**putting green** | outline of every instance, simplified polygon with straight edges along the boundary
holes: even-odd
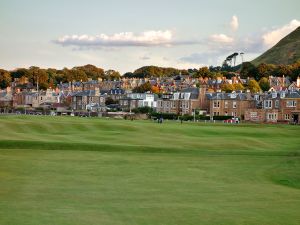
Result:
[[[159,124],[148,121],[130,121],[92,118],[52,117],[34,116],[0,116],[0,224],[7,225],[41,225],[97,224],[112,225],[193,225],[197,224],[264,225],[300,225],[300,127],[284,125],[240,125],[223,124],[219,125],[170,122]]]

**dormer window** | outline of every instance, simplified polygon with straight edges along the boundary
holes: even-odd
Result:
[[[272,98],[276,98],[277,96],[277,92],[272,92]]]
[[[237,96],[236,92],[232,92],[230,95],[231,98],[236,98]]]

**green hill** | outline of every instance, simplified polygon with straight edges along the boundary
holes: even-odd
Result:
[[[297,28],[297,29],[285,37],[281,40],[273,47],[251,62],[255,65],[258,65],[262,63],[273,64],[286,64],[284,65],[292,64],[300,60],[300,27]]]

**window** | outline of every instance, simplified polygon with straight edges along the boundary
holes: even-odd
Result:
[[[272,101],[270,100],[265,100],[264,103],[264,108],[272,108]]]
[[[289,107],[296,107],[297,103],[296,105],[297,102],[294,100],[290,100],[286,102],[286,106]]]
[[[219,108],[220,106],[220,102],[218,101],[214,101],[213,104],[213,108]]]
[[[225,101],[225,108],[228,108],[228,101]]]
[[[267,116],[267,120],[273,120],[271,121],[277,120],[277,114],[275,113],[268,113]]]
[[[189,102],[186,103],[186,107],[188,110],[189,106]]]
[[[290,120],[290,115],[289,114],[285,114],[285,120]]]
[[[237,108],[237,102],[234,101],[233,104],[233,108]]]
[[[279,100],[276,100],[275,103],[275,108],[279,108]]]

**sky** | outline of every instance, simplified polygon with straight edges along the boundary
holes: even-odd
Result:
[[[122,73],[131,72],[140,67],[148,65],[152,65],[185,69],[212,65],[216,66],[221,65],[225,58],[235,52],[244,52],[244,61],[250,61],[274,45],[282,38],[300,26],[300,0],[253,0],[249,1],[237,0],[212,0],[208,1],[194,0],[70,0],[0,0],[0,68],[11,70],[24,67],[37,66],[44,68],[54,68],[61,69],[65,67],[71,68],[77,66],[92,64],[105,70],[114,69]],[[241,62],[242,58],[238,56],[237,63]]]

